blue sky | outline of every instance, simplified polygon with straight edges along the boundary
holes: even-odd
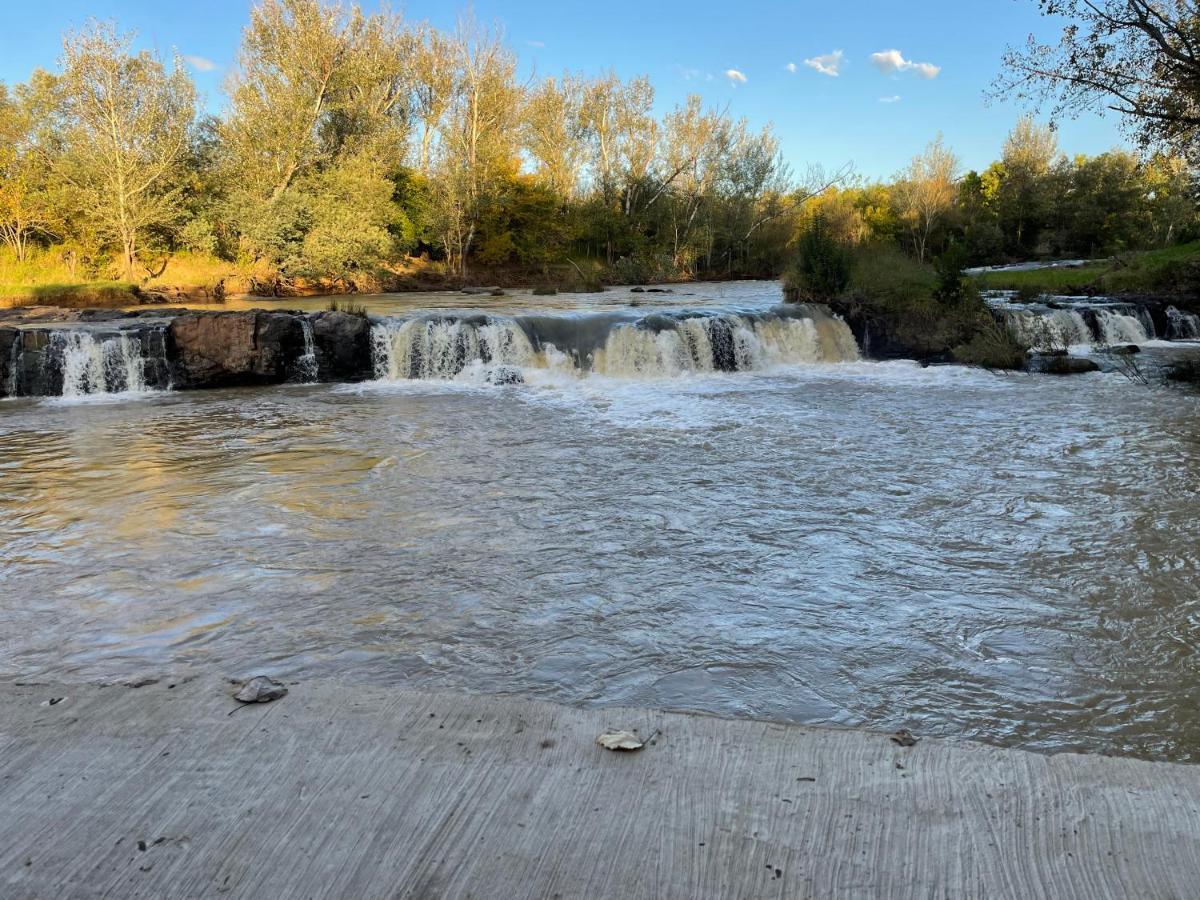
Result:
[[[1013,104],[985,105],[982,94],[996,73],[1006,44],[1022,42],[1031,31],[1047,38],[1057,33],[1052,23],[1037,15],[1034,0],[856,0],[852,3],[747,0],[734,4],[712,0],[608,0],[603,4],[545,0],[474,0],[476,17],[501,24],[526,73],[556,74],[566,69],[595,73],[612,67],[623,77],[646,73],[657,88],[659,107],[666,109],[693,91],[757,125],[773,122],[789,161],[800,172],[810,162],[833,168],[850,161],[866,177],[885,177],[898,170],[940,130],[967,167],[981,167],[995,157],[1020,108]],[[61,32],[94,17],[115,19],[123,28],[137,30],[140,44],[168,53],[173,47],[196,60],[195,79],[210,108],[220,109],[223,72],[233,63],[250,0],[217,0],[179,4],[148,0],[55,0],[47,5],[8,1],[0,44],[0,81],[22,81],[37,66],[52,67],[59,54]],[[1095,153],[1123,143],[1114,120],[1089,115],[1061,123],[1060,144],[1069,153]],[[466,4],[413,0],[402,7],[406,17],[449,28]]]

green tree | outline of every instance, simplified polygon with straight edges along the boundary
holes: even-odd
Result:
[[[0,82],[0,238],[12,251],[18,262],[26,261],[31,241],[54,236],[56,227],[47,154],[38,144],[38,110],[29,90],[19,90],[13,94]]]
[[[57,78],[63,151],[55,160],[54,174],[68,185],[76,210],[90,222],[100,240],[116,248],[122,274],[131,280],[137,278],[138,254],[150,233],[171,231],[180,220],[181,168],[188,157],[195,114],[195,90],[178,58],[169,70],[152,53],[132,51],[132,34],[121,34],[111,24],[95,23],[83,31],[70,34],[65,38],[61,77]]]

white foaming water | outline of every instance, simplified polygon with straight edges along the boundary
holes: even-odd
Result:
[[[1182,311],[1172,305],[1166,310],[1170,325],[1167,337],[1174,339],[1192,340],[1200,338],[1200,316]]]
[[[761,371],[775,366],[854,361],[860,358],[858,347],[846,323],[815,309],[811,317],[742,315],[684,316],[674,320],[657,320],[651,328],[642,322],[615,322],[592,347],[568,353],[544,338],[531,339],[516,319],[420,319],[376,324],[371,331],[377,380],[430,379],[482,380],[489,366],[500,365],[579,376],[590,374],[632,379],[661,378],[693,373]],[[580,324],[581,332],[592,326]]]
[[[1150,336],[1145,325],[1140,318],[1129,314],[1102,309],[1096,312],[1097,321],[1103,342],[1107,344],[1140,344],[1150,340]]]
[[[297,361],[297,371],[301,380],[305,382],[316,382],[318,378],[318,365],[312,323],[306,318],[301,318],[301,322],[304,344],[304,350],[302,355]]]
[[[1093,343],[1093,334],[1085,319],[1078,311],[1065,309],[1042,312],[1031,310],[1008,310],[1004,316],[1015,337],[1022,342],[1035,349],[1048,349],[1053,346],[1068,346]]]
[[[393,381],[403,379],[453,379],[475,362],[523,366],[533,364],[535,352],[519,326],[511,320],[489,320],[477,322],[452,319],[415,319],[401,322],[389,321],[372,327],[372,339],[376,379]]]
[[[62,373],[63,379],[62,398],[72,399],[95,394],[138,393],[146,391],[145,366],[140,343],[124,334],[97,341],[92,334],[82,331],[56,332],[53,338],[61,347]]]

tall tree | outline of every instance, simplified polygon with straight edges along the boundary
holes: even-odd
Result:
[[[1057,45],[1043,44],[1031,36],[1024,48],[1011,48],[1005,55],[1006,72],[998,79],[993,91],[998,98],[1015,94],[1036,103],[1051,102],[1054,115],[1075,115],[1086,109],[1106,108],[1120,113],[1143,147],[1167,146],[1195,160],[1198,150],[1197,137],[1200,132],[1200,13],[1194,0],[1037,0],[1042,15],[1068,18]]]
[[[919,260],[924,261],[928,253],[930,240],[934,232],[945,220],[953,208],[957,192],[956,181],[959,164],[957,158],[939,135],[922,153],[913,158],[908,167],[899,177],[896,189],[896,202],[902,218],[906,223]]]
[[[56,162],[55,173],[68,184],[79,212],[90,220],[103,240],[115,245],[124,277],[135,280],[142,241],[152,229],[168,229],[177,223],[180,213],[180,168],[188,156],[195,114],[195,90],[178,57],[170,69],[148,52],[132,53],[132,35],[119,33],[111,24],[94,23],[88,28],[65,37],[61,76],[58,81],[64,151]]]
[[[38,145],[39,119],[46,111],[37,109],[34,97],[28,87],[12,93],[0,82],[0,237],[20,263],[26,260],[31,242],[39,237],[51,237],[54,232],[54,213],[51,201],[51,184],[49,176],[49,155]]]

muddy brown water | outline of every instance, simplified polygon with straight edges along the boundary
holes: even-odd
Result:
[[[542,373],[517,386],[417,381],[0,403],[0,677],[116,680],[148,672],[340,676],[423,687],[520,694],[580,704],[625,704],[958,736],[1042,750],[1079,750],[1188,761],[1200,760],[1200,597],[1196,580],[1200,549],[1200,403],[1194,395],[1102,374],[1056,379],[894,363],[845,362],[782,366],[767,371],[636,379]]]

